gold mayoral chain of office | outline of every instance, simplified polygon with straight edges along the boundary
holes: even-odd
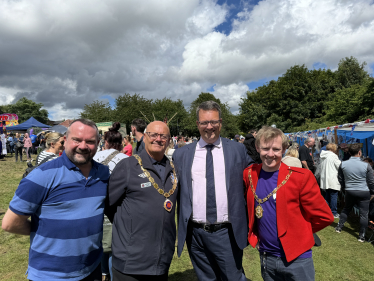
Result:
[[[151,183],[158,192],[159,194],[163,195],[166,199],[164,203],[164,207],[166,211],[171,212],[173,206],[172,202],[168,198],[175,192],[177,185],[177,179],[174,165],[170,160],[170,164],[172,168],[174,178],[173,181],[173,187],[168,191],[170,192],[164,192],[164,190],[160,188],[156,182],[154,180],[148,171],[143,167],[141,158],[137,155],[133,156],[137,159],[140,166],[143,172],[147,177]]]
[[[292,173],[291,169],[288,174],[284,180],[270,193],[263,199],[259,199],[255,192],[253,185],[251,176],[252,170],[253,169],[249,169],[248,175],[251,189],[253,193],[255,199],[258,203],[258,205],[255,209],[255,214],[258,219],[262,218],[264,210],[263,209],[261,205],[261,204],[266,202],[269,198],[277,192],[279,188],[280,188],[287,182],[290,177]]]

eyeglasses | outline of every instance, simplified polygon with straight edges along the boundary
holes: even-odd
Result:
[[[157,139],[158,136],[160,136],[161,140],[164,141],[166,141],[171,137],[167,134],[161,134],[150,132],[146,132],[146,133],[151,140],[153,140]]]
[[[209,123],[214,127],[219,125],[221,122],[221,120],[213,120],[209,121],[200,121],[202,122],[198,121],[198,122],[200,125],[200,126],[204,127],[208,126]]]

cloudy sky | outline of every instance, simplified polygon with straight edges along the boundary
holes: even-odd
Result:
[[[202,92],[210,92],[223,101],[228,103],[235,114],[238,110],[238,103],[245,93],[283,74],[287,69],[296,64],[304,64],[309,68],[325,68],[336,69],[340,58],[355,56],[360,62],[367,61],[367,71],[373,74],[374,62],[374,4],[372,0],[213,0],[5,0],[0,0],[0,104],[9,104],[24,96],[37,102],[42,102],[53,120],[78,117],[84,105],[95,100],[107,101],[113,104],[116,97],[125,93],[137,93],[152,99],[168,97],[174,100],[182,99],[187,107]]]

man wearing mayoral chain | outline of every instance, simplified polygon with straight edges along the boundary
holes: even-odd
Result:
[[[117,281],[138,280],[167,280],[169,267],[174,253],[176,236],[175,215],[175,204],[177,196],[177,179],[175,170],[173,165],[164,154],[170,142],[170,131],[166,124],[160,121],[155,121],[148,125],[144,138],[145,148],[140,154],[124,159],[117,164],[110,177],[108,188],[109,193],[106,213],[113,222],[112,254],[113,280]]]
[[[247,246],[247,236],[248,232],[242,175],[245,168],[253,162],[243,144],[220,137],[220,132],[222,127],[221,108],[215,101],[207,101],[199,105],[197,109],[197,126],[201,135],[200,140],[176,150],[173,155],[180,185],[180,191],[178,205],[178,255],[181,255],[185,240],[194,269],[199,280],[227,280],[231,281],[246,280],[242,266],[243,249]]]
[[[312,172],[302,168],[291,167],[281,162],[282,156],[288,146],[288,139],[280,129],[269,127],[263,127],[258,133],[255,143],[263,164],[254,164],[245,170],[243,176],[246,187],[249,225],[249,233],[248,237],[250,244],[254,247],[258,247],[260,254],[262,276],[265,281],[276,280],[315,280],[315,274],[311,248],[315,245],[314,234],[332,223],[334,219],[332,212],[321,194],[320,189]]]

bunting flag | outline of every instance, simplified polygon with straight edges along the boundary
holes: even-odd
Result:
[[[351,135],[352,137],[353,133],[354,129],[355,129],[356,125],[353,125],[352,128],[350,136]]]

